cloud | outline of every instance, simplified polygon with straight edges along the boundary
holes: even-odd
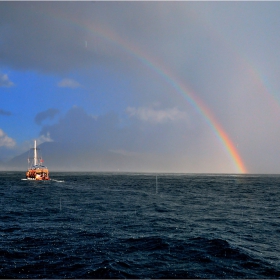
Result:
[[[8,111],[6,111],[2,109],[0,109],[0,115],[4,115],[8,116],[12,115],[12,113]]]
[[[104,2],[71,1],[63,2],[26,2],[0,1],[0,42],[1,65],[19,73],[33,72],[39,81],[46,73],[58,82],[56,86],[67,89],[80,87],[79,81],[90,91],[82,92],[78,101],[74,95],[62,105],[54,98],[48,99],[49,107],[70,108],[74,103],[91,109],[91,113],[100,115],[94,119],[83,110],[72,109],[55,124],[41,127],[43,135],[49,134],[51,139],[65,143],[76,143],[94,149],[105,149],[124,154],[173,150],[175,155],[186,146],[193,150],[187,152],[192,163],[197,160],[201,151],[201,158],[205,157],[205,150],[195,142],[202,141],[207,148],[206,152],[217,154],[216,149],[222,150],[224,145],[209,141],[209,134],[215,134],[211,129],[215,123],[214,118],[238,147],[241,157],[255,170],[274,170],[278,173],[280,149],[277,143],[280,137],[279,122],[279,112],[272,110],[273,105],[269,100],[274,93],[280,92],[280,83],[277,75],[280,71],[279,3],[233,3],[182,1]],[[47,119],[52,119],[57,113],[50,110],[37,114],[35,121],[41,125]],[[9,86],[13,84],[7,75],[0,74],[0,86]],[[28,81],[23,84],[26,88],[26,100],[35,95]],[[126,111],[124,125],[119,123],[117,113]],[[202,100],[205,107],[196,104],[195,100]],[[150,106],[158,101],[161,108]],[[1,110],[0,115],[7,115],[7,111]],[[272,101],[276,107],[280,105],[276,101]],[[209,166],[213,157],[209,154]]]
[[[59,111],[59,110],[54,108],[50,108],[46,110],[37,114],[35,117],[35,123],[39,125],[41,125],[42,122],[46,119],[53,119],[55,115],[57,115]]]
[[[153,123],[175,122],[181,120],[187,120],[188,118],[186,112],[181,111],[176,108],[172,108],[163,110],[144,107],[134,108],[136,107],[128,107],[126,110],[127,114],[131,117],[135,117],[143,121],[147,121]]]
[[[16,144],[16,143],[12,138],[8,137],[6,133],[1,129],[0,130],[0,147],[2,147],[13,148]]]
[[[7,74],[1,74],[0,72],[0,87],[10,87],[14,85],[14,83],[10,81],[10,80]]]
[[[102,147],[108,146],[108,142],[117,142],[118,134],[117,130],[118,118],[114,113],[111,114],[109,113],[105,115],[97,117],[86,113],[81,107],[74,106],[68,111],[64,117],[59,120],[56,124],[43,126],[41,133],[45,135],[48,133],[53,140],[64,143],[77,143],[78,145]],[[114,138],[114,141],[111,140]]]
[[[68,88],[72,88],[73,89],[81,86],[78,82],[72,79],[70,79],[66,78],[62,80],[58,83],[58,87]]]
[[[36,139],[37,143],[37,145],[39,145],[46,142],[53,142],[53,141],[50,136],[50,134],[48,131],[45,135],[41,135]]]
[[[124,66],[127,71],[136,70],[130,66],[136,63],[125,51],[121,50],[113,38],[115,37],[128,42],[145,50],[147,46],[158,55],[165,57],[170,61],[184,65],[183,57],[191,57],[192,53],[196,48],[183,40],[189,35],[194,35],[194,26],[191,22],[193,8],[193,4],[181,3],[176,4],[165,2],[140,2],[136,3],[130,2],[123,3],[103,2],[94,3],[90,2],[54,2],[50,3],[37,1],[38,2],[12,3],[1,3],[0,18],[5,24],[1,32],[1,43],[0,47],[1,57],[1,63],[19,69],[29,69],[55,73],[66,73],[70,70],[90,67],[94,65],[103,65],[120,68]],[[113,34],[112,41],[108,40],[106,33]],[[180,34],[184,25],[184,35]]]
[[[109,113],[93,117],[80,107],[73,107],[63,117],[59,119],[57,123],[43,126],[41,131],[41,135],[48,135],[54,141],[48,147],[50,152],[56,145],[60,145],[60,148],[56,148],[56,152],[52,152],[51,162],[53,166],[59,162],[60,168],[65,168],[64,161],[67,166],[76,170],[112,170],[151,171],[156,170],[180,172],[214,172],[220,170],[224,172],[231,170],[232,166],[225,153],[219,146],[213,149],[208,149],[218,144],[216,140],[211,133],[209,138],[209,130],[200,130],[189,125],[184,121],[177,121],[186,116],[180,111],[176,109],[162,110],[157,110],[153,109],[154,113],[149,115],[153,120],[160,121],[160,125],[157,125],[149,120],[145,121],[139,121],[137,114],[146,110],[130,110],[135,114],[126,125],[121,124],[120,118],[114,113]],[[157,111],[164,111],[159,114],[165,117],[157,117]],[[220,160],[222,159],[224,164],[221,170],[220,166]]]

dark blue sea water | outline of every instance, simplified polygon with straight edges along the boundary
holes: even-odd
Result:
[[[1,201],[0,222],[0,278],[234,278],[280,278],[280,176],[220,175],[140,174],[86,173],[51,173],[53,180],[44,182],[23,180],[25,172],[1,172],[0,177],[0,197]]]

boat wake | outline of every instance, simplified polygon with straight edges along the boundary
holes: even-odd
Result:
[[[66,181],[63,180],[60,180],[50,179],[52,181],[61,183]]]
[[[60,183],[64,183],[66,181],[62,180],[49,179],[48,181],[52,181]],[[31,180],[29,179],[24,178],[20,180],[27,181],[38,181],[34,179],[35,180]]]

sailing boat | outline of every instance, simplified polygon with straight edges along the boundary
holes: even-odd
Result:
[[[47,167],[42,165],[43,160],[38,158],[38,150],[39,150],[36,146],[36,139],[34,142],[34,156],[32,161],[31,162],[31,166],[28,167],[28,171],[26,173],[26,179],[31,180],[50,180],[49,176],[49,172]],[[28,163],[30,162],[28,157]]]

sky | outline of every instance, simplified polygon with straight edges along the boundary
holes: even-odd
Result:
[[[172,1],[114,2],[101,1],[87,2],[26,2],[0,1],[0,161],[3,167],[14,158],[23,154],[33,146],[34,139],[41,147],[46,165],[52,170],[205,173],[280,173],[280,16],[280,2],[221,2]],[[25,165],[19,167],[25,169]]]

